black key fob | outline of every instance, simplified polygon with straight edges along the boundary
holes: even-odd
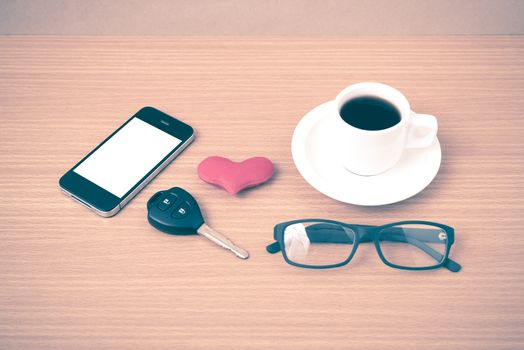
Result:
[[[195,199],[186,191],[178,187],[173,188],[155,193],[149,200],[147,204],[148,214],[148,220],[150,224],[159,230],[169,234],[184,235],[197,234],[197,230],[205,223],[199,207]]]
[[[225,236],[210,227],[204,223],[204,219],[200,209],[195,199],[186,191],[179,187],[175,187],[165,191],[158,192],[151,197],[147,203],[148,215],[148,220],[150,224],[159,230],[167,233],[179,235],[199,234],[216,244],[232,252],[238,257],[242,259],[246,259],[250,256],[247,251],[237,246]]]

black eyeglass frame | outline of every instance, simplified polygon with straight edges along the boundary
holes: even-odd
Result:
[[[450,249],[454,242],[454,228],[440,223],[416,220],[412,221],[401,221],[378,226],[352,224],[326,219],[301,219],[280,223],[274,226],[274,236],[275,242],[267,246],[266,249],[269,253],[274,254],[281,251],[286,262],[291,265],[304,268],[317,269],[335,268],[346,265],[350,262],[357,250],[360,243],[370,242],[374,242],[376,250],[382,262],[386,265],[395,268],[405,270],[430,270],[444,267],[453,272],[457,272],[462,268],[459,264],[449,258]],[[324,265],[308,265],[295,262],[288,258],[284,245],[284,233],[286,228],[291,225],[301,223],[307,223],[309,222],[334,224],[351,229],[355,234],[355,240],[351,251],[347,259],[339,263]],[[443,255],[424,243],[416,244],[427,253],[435,258],[435,256],[442,256],[441,261],[435,265],[422,267],[410,267],[394,264],[388,261],[385,257],[380,246],[380,237],[386,228],[409,224],[416,225],[426,225],[441,228],[447,234],[446,249]]]

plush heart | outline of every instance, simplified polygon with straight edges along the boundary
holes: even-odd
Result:
[[[239,192],[247,188],[254,187],[267,181],[273,176],[273,163],[268,159],[264,157],[253,157],[240,162],[235,162],[223,157],[216,156],[212,156],[203,160],[199,165],[197,171],[200,178],[204,181],[221,187],[234,196]]]

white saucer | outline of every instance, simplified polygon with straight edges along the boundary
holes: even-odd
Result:
[[[391,169],[381,174],[373,176],[360,176],[345,170],[337,156],[343,149],[337,146],[337,141],[332,135],[333,123],[338,114],[334,101],[330,101],[316,107],[305,115],[298,124],[295,129],[292,140],[292,155],[296,166],[300,173],[308,183],[320,192],[339,201],[356,205],[373,206],[389,204],[401,201],[415,195],[429,185],[436,175],[439,169],[441,161],[441,150],[438,138],[430,147],[415,149],[406,149],[400,161]]]

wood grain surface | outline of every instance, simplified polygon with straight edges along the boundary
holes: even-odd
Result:
[[[306,38],[1,37],[0,46],[0,349],[524,349],[524,46],[523,37],[466,37],[331,39],[310,40]],[[437,115],[444,159],[439,174],[427,189],[407,201],[382,207],[360,207],[337,202],[317,192],[302,179],[292,161],[290,145],[293,128],[308,110],[334,97],[343,87],[358,81],[382,81],[404,91],[415,111]],[[197,130],[197,140],[115,218],[102,219],[63,195],[58,188],[58,178],[139,108],[150,104],[189,123]],[[309,217],[324,217],[356,223],[380,224],[405,219],[424,219],[445,223],[456,228],[456,243],[450,255],[464,267],[457,275],[445,270],[414,272],[391,269],[381,263],[372,245],[362,245],[350,265],[332,270],[305,270],[286,265],[281,256],[267,254],[264,246],[272,241],[272,227],[280,221]],[[178,237],[160,233],[147,224],[145,203],[154,192],[177,185],[186,188],[199,200],[210,225],[250,251],[252,257],[244,262],[200,237]],[[234,197],[197,179],[196,167],[206,156],[218,154],[237,160],[261,154],[273,159],[279,171],[269,184]]]

